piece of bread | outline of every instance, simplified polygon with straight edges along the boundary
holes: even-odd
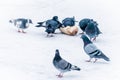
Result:
[[[78,30],[78,27],[77,26],[73,26],[73,27],[68,26],[63,28],[61,26],[60,31],[65,34],[73,36],[77,34]]]

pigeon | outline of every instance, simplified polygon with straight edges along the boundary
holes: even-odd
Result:
[[[68,72],[72,70],[76,70],[78,71],[82,70],[78,67],[74,65],[73,65],[65,60],[61,57],[58,49],[56,49],[55,54],[55,56],[53,60],[53,65],[54,65],[56,69],[60,71],[60,74],[56,75],[60,78],[63,77],[63,73]]]
[[[99,36],[98,35],[102,33],[99,29],[98,26],[98,24],[94,21],[90,21],[87,25],[85,29],[85,33],[89,36],[90,40],[93,41],[97,39],[95,38]]]
[[[85,51],[88,56],[89,54],[90,59],[86,61],[91,62],[91,59],[94,58],[95,58],[94,64],[97,60],[98,59],[103,59],[107,61],[110,61],[110,59],[99,49],[91,42],[87,36],[83,34],[81,37],[84,43],[84,51]]]
[[[63,18],[62,23],[64,27],[70,26],[74,26],[75,24],[75,18],[73,18],[75,17],[71,18],[68,17],[64,19]]]
[[[51,34],[55,33],[55,30],[57,30],[53,27],[49,25],[45,28],[47,29],[44,31],[48,33],[47,36],[47,37],[51,36],[50,37],[54,36]]]
[[[62,24],[60,22],[59,23],[58,16],[53,16],[53,18],[49,20],[42,22],[38,22],[38,25],[35,27],[45,27],[46,28],[45,32],[49,33],[46,35],[49,36],[49,35],[55,33],[55,30],[60,28],[61,26],[62,28]],[[45,24],[45,25],[42,24],[46,23]],[[51,36],[52,36],[53,35],[51,35]]]
[[[79,26],[83,32],[81,33],[84,33],[85,29],[90,21],[93,21],[93,19],[85,18],[81,20],[80,19]]]
[[[27,33],[23,30],[26,29],[28,28],[30,23],[32,24],[32,20],[31,19],[19,18],[17,19],[9,20],[9,22],[14,24],[14,27],[15,25],[18,29],[18,32]]]

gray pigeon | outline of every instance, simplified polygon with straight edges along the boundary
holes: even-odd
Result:
[[[59,53],[59,51],[60,50],[56,49],[55,54],[55,56],[53,60],[53,65],[54,65],[56,69],[60,71],[60,74],[56,75],[60,78],[63,77],[63,73],[66,72],[73,70],[81,71],[80,70],[80,68],[76,66],[75,66],[63,59],[61,57]]]
[[[23,30],[26,29],[28,28],[30,23],[32,24],[32,20],[31,19],[19,18],[17,19],[9,20],[9,22],[14,24],[14,27],[15,25],[18,29],[18,32],[27,33]]]
[[[100,50],[89,40],[87,36],[83,34],[81,37],[84,43],[84,50],[87,54],[88,56],[89,54],[90,60],[87,61],[90,62],[92,58],[95,58],[95,61],[93,62],[96,62],[98,58],[101,58],[107,61],[110,61],[110,59]]]
[[[85,29],[85,33],[89,36],[90,40],[94,40],[92,41],[96,40],[96,36],[97,38],[100,33],[101,35],[101,32],[98,27],[98,24],[94,21],[90,21],[87,25]]]
[[[75,17],[70,18],[68,17],[64,19],[63,18],[62,23],[64,27],[70,26],[74,26],[76,21],[75,22]]]

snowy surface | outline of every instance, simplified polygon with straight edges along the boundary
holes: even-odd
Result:
[[[64,74],[64,76],[61,80],[120,80],[120,67],[119,63],[120,59],[119,57],[120,53],[119,54],[120,42],[119,44],[120,38],[120,28],[119,24],[120,18],[120,11],[119,7],[120,3],[119,0],[3,0],[0,4],[1,15],[0,16],[0,50],[0,80],[56,80],[58,79],[55,75],[59,73],[54,67],[52,63],[52,59],[53,59],[55,53],[55,49],[59,49],[62,57],[68,61],[80,67],[81,71],[80,72],[72,71]],[[60,20],[60,21],[66,17],[70,17],[75,16],[77,21],[79,21],[84,18],[92,18],[98,22],[100,30],[104,33],[98,37],[96,42],[94,42],[98,48],[99,48],[109,57],[111,61],[109,62],[100,59],[98,62],[94,63],[88,63],[84,61],[87,59],[89,59],[88,54],[87,56],[83,50],[83,43],[81,39],[80,40],[80,35],[72,36],[61,34],[59,30],[56,31],[57,34],[54,35],[54,37],[48,38],[46,37],[46,33],[44,32],[45,28],[38,28],[34,27],[38,21],[43,21],[49,19],[54,15],[58,15]],[[34,24],[29,27],[26,34],[19,33],[17,32],[17,28],[8,22],[11,19],[20,18],[20,17],[32,19]],[[77,22],[76,25],[78,25]],[[81,30],[78,31],[81,32]]]

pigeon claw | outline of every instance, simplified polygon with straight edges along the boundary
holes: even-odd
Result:
[[[19,33],[22,31],[18,30]]]
[[[27,33],[23,31],[22,31],[22,33]]]
[[[94,63],[98,60],[96,59],[95,59]]]
[[[86,60],[86,62],[91,62],[91,60]]]
[[[55,75],[59,78],[62,78],[63,76],[63,74],[59,73],[61,74]]]
[[[87,60],[85,61],[87,62],[91,62],[91,59]]]

